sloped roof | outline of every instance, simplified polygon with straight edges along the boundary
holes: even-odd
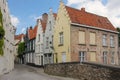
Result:
[[[85,11],[85,8],[83,8],[80,10],[66,6],[65,7],[69,15],[70,19],[72,22],[72,23],[76,23],[86,25],[95,27],[100,28],[106,29],[109,30],[116,31],[116,29],[115,28],[107,18],[108,17],[99,16],[95,14],[89,13]]]
[[[44,21],[40,19],[43,31],[43,34],[45,32],[46,28],[47,22]]]
[[[30,40],[36,38],[37,31],[37,27],[39,26],[35,26],[34,29],[30,29],[32,28],[28,29],[29,37]]]
[[[15,35],[14,39],[15,37],[15,40],[21,40],[23,36],[24,37],[26,35],[22,34],[18,34],[20,35]]]
[[[53,13],[54,18],[56,19],[57,15],[56,13]]]

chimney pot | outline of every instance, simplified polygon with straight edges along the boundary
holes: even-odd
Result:
[[[32,26],[30,26],[30,29],[32,29]]]
[[[80,11],[84,11],[85,13],[85,8],[84,7],[80,9],[82,10]]]

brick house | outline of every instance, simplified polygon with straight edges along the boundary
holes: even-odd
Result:
[[[55,26],[54,35],[54,62],[56,63],[67,62],[71,62],[80,61],[80,62],[84,61],[100,63],[109,64],[118,64],[118,33],[115,28],[111,23],[106,17],[101,16],[91,13],[85,11],[85,8],[81,8],[81,10],[76,9],[71,7],[66,6],[63,2],[60,2],[60,6],[58,12]]]

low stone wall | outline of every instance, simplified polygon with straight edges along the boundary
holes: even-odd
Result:
[[[73,63],[67,63],[53,64],[49,64],[44,66],[44,72],[50,75],[64,76],[67,77],[77,78],[81,80],[120,80],[120,67],[114,66],[105,65],[93,63],[83,62],[84,63],[75,62]]]

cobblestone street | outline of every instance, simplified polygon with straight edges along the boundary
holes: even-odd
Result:
[[[42,68],[36,68],[25,65],[15,65],[15,69],[11,72],[2,76],[0,76],[0,80],[77,80],[75,79],[67,78],[55,76],[53,76],[45,74]]]

